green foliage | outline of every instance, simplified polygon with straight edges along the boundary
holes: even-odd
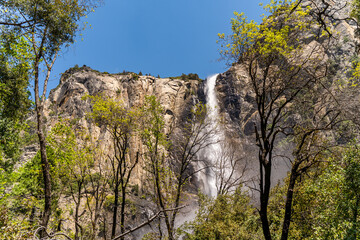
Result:
[[[327,159],[327,162],[310,172],[308,177],[302,179],[295,191],[295,195],[293,209],[293,221],[290,227],[290,238],[295,239],[359,239],[359,220],[358,212],[360,209],[359,181],[360,175],[360,152],[357,146],[352,145],[342,156],[337,156]]]
[[[164,130],[165,125],[164,118],[164,110],[160,103],[155,96],[146,96],[144,105],[142,108],[142,112],[146,113],[142,119],[143,123],[143,129],[142,136],[145,144],[151,154],[157,154],[158,152],[159,146],[165,146],[168,144]]]
[[[354,60],[352,62],[352,66],[350,70],[352,74],[352,76],[346,84],[341,84],[344,85],[349,85],[351,87],[357,87],[359,85],[360,77],[360,62],[358,56],[356,56]]]
[[[42,33],[47,36],[42,43],[45,57],[51,58],[61,45],[70,44],[74,42],[76,33],[79,28],[79,19],[94,9],[96,1],[60,0],[56,1],[36,0],[36,5],[33,0],[11,0],[2,2],[2,10],[1,19],[5,22],[13,24],[6,27],[10,28],[11,27],[16,30],[27,32],[34,22],[36,25],[35,37],[44,37],[36,34]]]
[[[195,220],[186,226],[184,232],[181,232],[186,235],[187,239],[192,239],[196,240],[207,239],[261,239],[261,230],[258,215],[255,208],[251,206],[249,196],[238,189],[235,193],[226,195],[219,195],[216,199],[212,199],[204,195],[200,194],[200,207],[197,213]]]
[[[0,163],[6,170],[10,170],[10,167],[19,153],[19,148],[22,143],[22,140],[20,136],[20,131],[24,129],[23,121],[30,107],[31,103],[29,99],[30,94],[28,90],[27,90],[30,72],[29,73],[31,63],[28,59],[31,55],[29,54],[30,50],[30,46],[24,37],[20,37],[13,33],[1,33],[0,48],[0,157],[3,152],[6,158],[11,158],[12,160]]]
[[[161,239],[161,238],[158,233],[151,232],[146,234],[142,237],[142,240],[156,240]]]
[[[285,56],[291,55],[294,51],[298,51],[300,47],[298,43],[299,39],[292,39],[294,33],[304,32],[310,28],[308,17],[310,12],[310,8],[302,8],[301,5],[297,6],[298,1],[292,0],[273,0],[268,4],[264,8],[268,15],[262,15],[262,23],[258,24],[252,20],[248,21],[247,17],[242,13],[234,12],[235,18],[231,19],[232,30],[232,34],[228,36],[224,34],[218,34],[220,46],[221,47],[220,52],[223,58],[233,62],[240,62],[245,60],[249,55],[259,54],[264,56],[268,56],[275,53]]]
[[[197,75],[199,74],[194,73],[184,74],[184,72],[181,76],[175,77],[170,77],[170,79],[179,79],[187,81],[190,80],[195,80],[202,81],[202,79]],[[158,78],[160,78],[159,75]]]
[[[47,139],[50,146],[53,152],[52,156],[56,156],[56,158],[49,157],[50,161],[53,163],[52,172],[53,179],[57,179],[65,188],[67,194],[73,194],[74,191],[78,191],[79,182],[83,183],[87,175],[87,171],[93,167],[94,163],[91,146],[86,143],[90,138],[82,128],[74,128],[72,124],[68,121],[57,123],[51,130]]]
[[[12,188],[10,195],[13,200],[11,209],[15,207],[16,211],[19,211],[25,214],[29,214],[31,208],[35,205],[39,207],[43,197],[43,185],[44,187],[42,172],[41,164],[40,153],[38,152],[35,157],[9,176],[10,183],[16,183]],[[51,168],[51,173],[55,176],[52,180],[53,187],[55,191],[59,189],[60,185],[55,175],[56,171],[56,167],[57,155],[52,147],[48,146],[47,150],[49,157]]]
[[[33,225],[37,223],[37,214],[30,219],[31,213],[33,211],[38,211],[43,204],[43,186],[44,186],[41,166],[40,153],[17,170],[11,173],[6,173],[5,171],[1,171],[0,180],[0,211],[6,211],[6,218],[0,218],[0,236],[6,236],[6,239],[26,239]],[[55,159],[54,150],[47,146],[51,167],[52,165],[52,173],[55,177]],[[60,185],[56,178],[52,178],[55,196],[59,189]],[[56,206],[56,200],[52,203]]]
[[[167,163],[164,148],[168,148],[169,144],[167,137],[164,131],[165,124],[164,117],[164,110],[160,103],[155,96],[146,96],[144,106],[141,108],[144,115],[142,119],[143,125],[141,135],[142,135],[142,139],[147,151],[145,155],[147,162],[147,169],[150,173],[150,180],[154,185],[156,193],[155,192],[156,203],[162,202],[160,207],[168,207],[164,204],[171,204],[174,196],[171,194],[176,186],[172,182],[173,174]]]
[[[131,73],[131,75],[134,80],[138,80],[139,79],[139,75],[135,73]]]
[[[14,218],[8,209],[7,209],[2,206],[0,206],[0,239],[3,240],[19,240],[32,239],[30,238],[34,235],[33,234],[31,230],[31,224],[26,220],[22,220]]]
[[[135,131],[138,127],[138,121],[142,114],[140,109],[135,107],[131,108],[126,107],[124,103],[120,100],[107,97],[100,95],[95,96],[88,96],[84,97],[91,101],[92,105],[92,111],[88,113],[88,117],[92,119],[99,126],[104,126],[108,129],[111,134],[115,134],[115,132],[118,132],[120,137],[124,134],[128,134],[132,131]]]

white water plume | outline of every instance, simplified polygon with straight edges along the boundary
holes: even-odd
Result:
[[[209,127],[205,130],[213,133],[211,139],[212,144],[210,145],[201,152],[200,157],[203,161],[200,167],[205,168],[205,170],[199,174],[199,178],[203,185],[203,189],[204,193],[212,197],[216,197],[217,193],[216,179],[216,175],[215,168],[217,163],[217,159],[221,151],[221,143],[224,139],[224,137],[219,125],[219,109],[217,97],[215,87],[218,74],[216,74],[209,77],[206,81],[205,90],[207,105],[207,117],[206,121],[209,121]]]

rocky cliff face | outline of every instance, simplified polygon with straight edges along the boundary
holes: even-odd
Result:
[[[91,111],[91,106],[89,100],[84,100],[84,96],[91,95],[103,94],[110,97],[121,99],[127,107],[138,106],[144,103],[145,96],[155,95],[165,111],[165,130],[168,134],[177,120],[181,118],[184,111],[188,106],[198,101],[197,93],[201,84],[200,80],[187,80],[163,78],[156,78],[152,76],[139,76],[133,73],[123,74],[112,74],[102,73],[85,66],[80,68],[70,69],[63,74],[57,87],[51,91],[45,105],[45,115],[48,131],[59,121],[59,118],[66,119],[71,119],[71,122],[75,123],[87,129],[92,136],[102,141],[102,144],[111,144],[109,135],[105,130],[94,125],[86,118],[86,114]],[[142,182],[141,175],[142,175],[141,166],[136,170],[135,183],[141,186]],[[141,145],[140,140],[136,140],[132,146],[141,150]]]
[[[90,104],[82,99],[86,95],[91,95],[104,94],[110,97],[119,97],[127,106],[140,105],[144,102],[145,96],[155,95],[165,109],[166,113],[165,117],[168,128],[173,120],[174,116],[180,114],[183,108],[185,103],[191,102],[195,98],[197,89],[200,82],[196,80],[190,80],[186,81],[178,79],[163,79],[150,76],[140,76],[131,73],[123,75],[100,73],[88,67],[83,67],[79,69],[71,69],[64,73],[61,79],[58,87],[52,90],[46,103],[46,107],[45,116],[50,119],[59,115],[63,117],[77,119],[81,121],[85,121],[85,115],[90,110]]]

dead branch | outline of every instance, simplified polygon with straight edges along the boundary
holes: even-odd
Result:
[[[183,208],[187,206],[186,205],[175,208],[162,210],[161,210],[154,215],[145,222],[123,233],[119,235],[112,239],[112,240],[116,240],[121,238],[149,224],[156,219],[161,216],[162,213],[165,212],[178,210]]]

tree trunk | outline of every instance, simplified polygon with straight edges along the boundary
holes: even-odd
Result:
[[[107,233],[106,222],[106,218],[104,214],[103,219],[103,230],[104,228],[103,232],[104,230],[103,239],[106,240],[107,240]]]
[[[178,208],[180,204],[180,200],[182,187],[182,174],[185,172],[181,170],[180,177],[178,178],[177,191],[175,199],[175,204],[174,206],[175,210],[173,210],[170,223],[171,228],[174,229],[175,227],[175,219],[178,212],[177,208]]]
[[[79,210],[81,202],[81,189],[82,183],[78,183],[78,191],[77,202],[75,202],[76,206],[75,213],[75,240],[79,240]]]
[[[37,132],[39,141],[41,158],[41,164],[43,176],[44,184],[44,195],[45,200],[43,216],[42,217],[42,221],[41,225],[46,228],[47,228],[51,213],[51,186],[50,167],[47,156],[46,147],[46,143],[44,131],[43,112],[43,103],[39,95],[39,58],[35,63],[35,71],[34,82],[36,112],[37,120]]]
[[[173,229],[172,229],[169,217],[166,211],[166,207],[163,201],[163,197],[161,191],[160,182],[159,169],[158,171],[159,165],[158,161],[156,158],[154,162],[153,160],[153,169],[155,177],[155,183],[158,200],[159,205],[160,207],[164,212],[163,211],[166,227],[167,227],[168,237],[169,240],[174,240],[173,233]]]
[[[78,225],[79,213],[79,207],[80,203],[78,203],[80,202],[76,203],[75,216],[75,237],[74,235],[75,240],[79,240],[79,229]]]
[[[116,234],[117,217],[118,204],[119,196],[119,185],[120,184],[116,183],[114,195],[115,195],[114,198],[115,196],[114,203],[113,216],[112,231],[111,238],[114,238]]]
[[[125,221],[125,207],[126,201],[125,203],[126,199],[126,187],[122,187],[122,194],[121,211],[121,217],[120,221],[121,233],[124,233],[125,231],[125,225],[124,227]],[[122,240],[124,240],[124,237],[121,237],[123,238],[119,238]]]
[[[293,167],[291,171],[289,183],[288,187],[286,200],[285,207],[285,211],[282,230],[281,240],[287,240],[288,238],[289,231],[291,220],[291,214],[292,208],[293,196],[294,188],[296,181],[298,175],[297,174],[298,165],[294,164]]]
[[[260,217],[262,224],[263,233],[266,240],[272,240],[270,231],[267,213],[270,192],[271,182],[271,162],[266,160],[266,157],[262,157],[260,165],[260,168],[264,168],[265,172],[263,176],[263,170],[260,171],[261,176],[261,181],[260,202]],[[266,156],[265,154],[262,156]]]

